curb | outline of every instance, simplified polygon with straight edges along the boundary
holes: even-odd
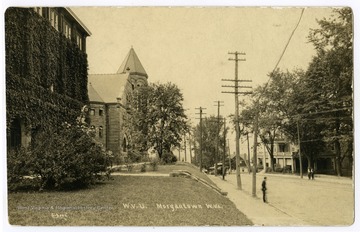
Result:
[[[215,186],[214,186],[210,184],[206,181],[201,178],[193,176],[189,171],[183,170],[176,170],[172,172],[170,172],[169,176],[172,177],[183,177],[192,179],[205,185],[214,190],[220,194],[224,196],[227,196],[228,193],[224,191],[222,191],[219,187]]]

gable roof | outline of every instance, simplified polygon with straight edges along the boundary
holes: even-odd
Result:
[[[135,52],[133,48],[131,48],[129,52],[125,58],[123,62],[119,68],[117,72],[119,74],[124,73],[128,73],[146,77],[147,78],[148,76],[138,57]]]
[[[69,7],[66,7],[64,8],[66,11],[73,19],[74,20],[79,24],[81,30],[85,32],[87,36],[90,36],[91,34],[90,30],[85,26],[85,25],[77,16]]]
[[[93,87],[91,82],[89,82],[88,87],[88,94],[90,101],[95,102],[105,103],[104,102],[104,101],[100,96],[97,91]]]
[[[88,78],[88,82],[91,83],[88,89],[90,102],[98,102],[99,98],[103,100],[104,103],[118,103],[116,98],[123,98],[123,96],[128,79],[129,73],[124,73],[120,74],[89,74]],[[94,89],[98,96],[93,92],[91,95],[90,93],[92,87]]]

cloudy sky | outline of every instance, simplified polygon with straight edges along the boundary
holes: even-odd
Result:
[[[239,78],[254,80],[249,84],[254,87],[267,81],[267,74],[273,70],[285,46],[300,17],[302,8],[218,7],[198,8],[192,7],[85,7],[72,7],[72,9],[93,34],[87,40],[87,49],[89,64],[89,73],[115,73],[132,45],[149,76],[149,82],[159,82],[164,83],[169,81],[177,84],[182,91],[185,99],[184,104],[190,118],[195,118],[195,108],[201,106],[206,108],[207,115],[216,114],[217,110],[214,101],[220,100],[224,101],[224,107],[220,110],[225,116],[234,112],[234,95],[221,93],[221,91],[231,90],[220,87],[225,84],[221,79],[233,79],[235,74],[235,63],[227,59],[235,57],[227,53],[236,51],[245,52],[245,61],[239,63]],[[314,53],[313,45],[307,42],[307,36],[310,28],[318,27],[316,20],[331,15],[331,8],[327,8],[306,8],[304,12],[299,25],[279,65],[283,69],[306,68]]]

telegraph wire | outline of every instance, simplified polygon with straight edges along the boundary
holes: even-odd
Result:
[[[254,148],[253,146],[254,152],[253,150],[254,158],[254,166],[256,169],[256,160],[257,148],[258,124],[259,112],[257,109],[255,113],[254,134]],[[278,61],[275,66],[272,72],[274,72],[277,68],[292,38],[301,21],[305,8],[303,8],[297,24],[296,25],[289,38],[280,56]],[[253,179],[252,184],[253,182],[252,190],[252,194],[254,198],[256,195],[256,171],[254,171],[253,174]],[[260,94],[259,95],[256,102],[255,101],[255,105],[258,105],[263,93],[264,93],[271,79],[271,75],[269,75],[269,78],[264,88]],[[300,174],[301,178],[303,177],[302,170],[302,163],[300,149],[300,145],[299,147]],[[298,129],[298,133],[299,135],[299,131]]]
[[[302,8],[301,14],[297,23],[295,27],[290,35],[290,36],[280,56],[280,57],[273,70],[272,73],[276,70],[279,64],[282,59],[293,36],[301,21],[305,8]],[[267,87],[271,79],[271,77],[270,76],[265,86],[263,91],[265,91],[265,90]],[[259,100],[261,96],[261,94],[260,93]]]

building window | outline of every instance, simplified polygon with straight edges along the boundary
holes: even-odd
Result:
[[[34,7],[34,11],[40,15],[41,17],[43,15],[42,11],[42,7]]]
[[[76,33],[75,37],[77,46],[81,49],[79,50],[82,50],[82,36],[78,33]]]
[[[331,151],[335,151],[335,144],[331,144]]]
[[[90,132],[94,135],[96,135],[96,127],[93,125],[91,125],[90,128]]]
[[[10,135],[7,140],[8,144],[7,143],[9,149],[19,148],[21,145],[21,124],[19,119],[15,119],[11,124],[10,129]]]
[[[95,109],[90,109],[90,115],[93,116],[95,115]]]
[[[51,9],[50,12],[50,22],[53,27],[58,31],[59,29],[59,17],[57,11],[55,9]]]
[[[123,140],[122,149],[123,147],[123,152],[126,152],[127,148],[127,145],[125,137]]]
[[[286,145],[287,144],[279,144],[279,152],[287,152]]]
[[[102,138],[103,136],[103,127],[101,126],[99,126],[99,133],[98,131],[99,135],[99,138]]]
[[[71,39],[71,32],[72,32],[70,23],[68,23],[65,19],[64,22],[64,28],[63,26],[64,30],[63,32],[65,36],[65,37]]]
[[[99,109],[99,116],[103,116],[103,109]]]

